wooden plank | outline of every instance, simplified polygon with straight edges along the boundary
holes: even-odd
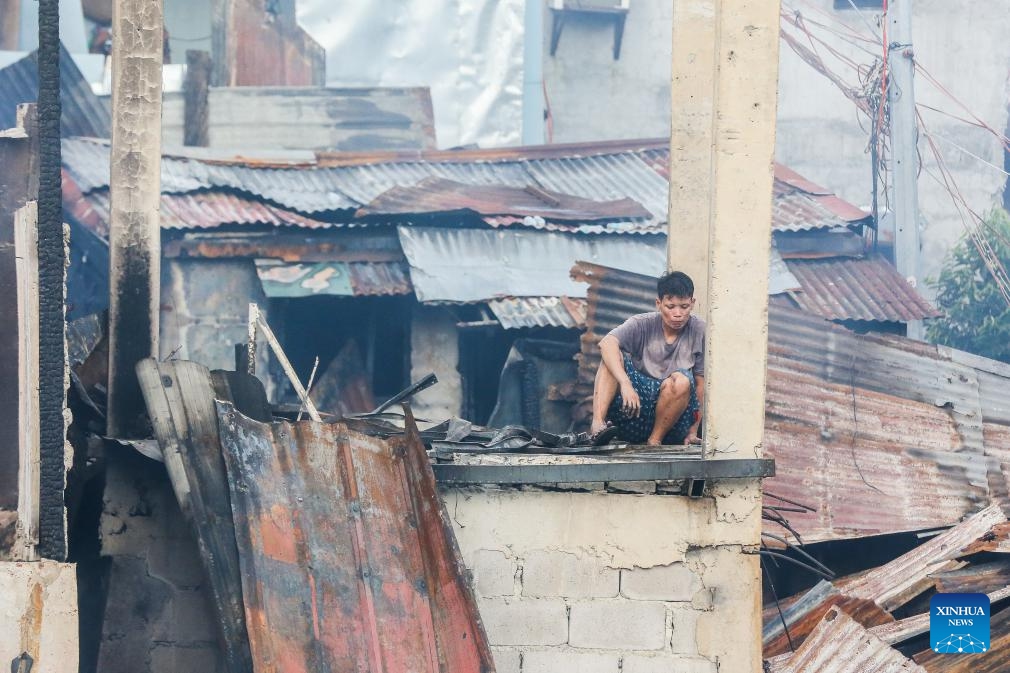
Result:
[[[209,145],[209,101],[208,96],[212,65],[210,55],[207,51],[190,50],[186,52],[187,67],[184,88],[184,145],[205,147]]]
[[[13,559],[29,561],[37,559],[36,548],[39,540],[41,447],[40,443],[39,380],[40,347],[39,340],[39,280],[37,234],[37,205],[33,200],[14,214],[14,234],[17,283],[18,365],[18,426],[19,430],[18,509],[18,521],[15,546],[12,552]]]
[[[245,622],[238,554],[227,477],[219,439],[214,394],[210,372],[198,363],[179,361],[159,363],[151,358],[137,363],[137,374],[155,433],[163,452],[166,467],[183,514],[193,528],[214,599],[228,673],[248,673],[253,670]]]

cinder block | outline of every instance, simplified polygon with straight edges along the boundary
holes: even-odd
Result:
[[[640,600],[690,601],[702,586],[699,578],[689,567],[682,563],[674,563],[669,565],[646,568],[625,569],[621,571],[621,594],[628,598]]]
[[[580,601],[571,606],[569,643],[574,647],[621,650],[660,650],[664,648],[666,637],[666,605],[661,602],[615,600]]]
[[[491,598],[478,601],[480,613],[491,645],[514,645],[541,646],[560,645],[568,641],[568,612],[564,601],[557,599],[525,599]]]
[[[210,602],[202,592],[195,590],[175,590],[165,609],[156,621],[151,623],[151,639],[155,641],[174,642],[181,644],[195,644],[203,642],[214,642],[218,636]]]
[[[524,652],[523,658],[522,673],[618,673],[620,664],[618,653],[581,652],[567,649],[531,650]]]
[[[588,555],[580,557],[572,553],[548,550],[537,550],[527,554],[523,562],[523,595],[534,597],[547,597],[560,596],[572,598],[616,597],[619,591],[620,574],[618,570],[606,567],[599,558]]]
[[[472,572],[474,580],[474,587],[478,595],[486,597],[511,596],[515,593],[515,576],[517,572],[517,564],[500,551],[480,549],[473,554],[472,561]]]
[[[496,673],[520,673],[521,663],[521,655],[520,650],[513,648],[491,647]]]
[[[698,613],[690,608],[675,608],[670,611],[672,627],[671,644],[671,651],[675,653],[694,655],[698,654],[697,635],[697,627]]]
[[[219,670],[222,657],[216,649],[211,647],[180,647],[168,644],[155,646],[150,653],[150,673],[176,673],[182,671],[187,671],[213,673]]]
[[[622,673],[717,673],[717,666],[712,662],[705,659],[664,654],[656,655],[646,655],[632,654],[624,656]]]

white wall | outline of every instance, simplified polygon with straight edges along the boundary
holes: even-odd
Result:
[[[550,56],[549,47],[552,21],[549,12],[544,21],[544,80],[553,122],[553,141],[560,143],[632,138],[669,137],[670,113],[670,84],[672,41],[672,3],[668,0],[631,0],[625,26],[621,54],[618,60],[613,59],[613,22],[595,17],[573,16],[566,21],[555,56]]]

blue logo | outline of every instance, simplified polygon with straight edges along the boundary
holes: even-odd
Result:
[[[939,593],[932,597],[930,603],[930,638],[932,650],[937,653],[948,654],[967,654],[988,652],[990,644],[990,601],[987,595],[976,593]]]

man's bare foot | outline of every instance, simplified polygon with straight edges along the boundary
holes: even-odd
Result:
[[[590,436],[593,437],[597,436],[598,434],[609,427],[609,423],[605,420],[598,420],[594,419],[591,424],[590,432]]]
[[[649,437],[646,441],[645,444],[649,446],[658,446],[662,445],[662,438]]]

